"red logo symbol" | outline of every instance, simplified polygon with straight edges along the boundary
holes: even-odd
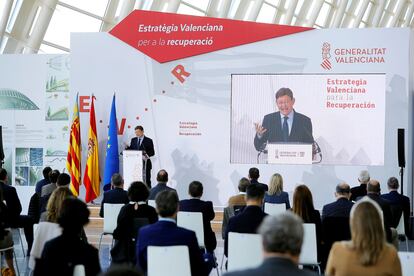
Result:
[[[330,61],[331,56],[330,52],[331,48],[330,44],[328,42],[324,42],[322,46],[322,60],[321,67],[326,70],[330,70],[332,69],[332,65]]]

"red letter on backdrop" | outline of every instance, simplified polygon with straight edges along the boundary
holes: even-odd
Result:
[[[124,132],[125,125],[126,121],[126,118],[122,118],[121,120],[121,124],[119,125],[118,123],[118,135],[122,135]]]
[[[90,104],[89,99],[90,101],[90,96],[79,96],[79,102],[80,102],[79,106],[80,112],[89,112],[90,108]]]
[[[191,73],[187,72],[182,65],[178,65],[171,71],[174,76],[182,83],[186,80],[185,79],[184,77],[187,77],[191,75]]]

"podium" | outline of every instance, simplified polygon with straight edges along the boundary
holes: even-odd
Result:
[[[268,153],[268,164],[312,164],[313,155],[312,148],[312,144],[294,143],[268,143],[267,147]]]
[[[143,181],[143,160],[142,151],[134,150],[127,150],[123,151],[123,169],[124,185],[124,189],[127,190],[132,182],[137,181]]]

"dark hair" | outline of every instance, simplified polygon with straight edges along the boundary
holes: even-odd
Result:
[[[70,176],[68,174],[64,173],[63,173],[59,175],[57,179],[57,183],[56,181],[57,186],[65,186],[70,184],[71,180]]]
[[[189,184],[188,193],[193,197],[201,197],[203,193],[203,186],[201,182],[197,181],[194,181]]]
[[[379,181],[372,179],[367,183],[367,192],[370,193],[375,193],[379,194],[381,190]]]
[[[276,100],[280,97],[284,96],[288,96],[289,97],[293,100],[293,93],[291,89],[289,88],[281,88],[276,92],[275,96]]]
[[[398,189],[399,187],[399,182],[397,178],[395,177],[390,177],[387,182],[388,187],[391,189]]]
[[[255,183],[254,184],[250,184],[246,189],[246,199],[249,200],[258,200],[263,198],[265,193],[265,192],[261,184]]]
[[[179,199],[177,194],[176,191],[172,190],[165,190],[158,193],[155,198],[156,205],[156,209],[158,213],[161,217],[170,217],[174,215],[177,211],[179,202]]]
[[[247,186],[251,185],[250,184],[250,181],[246,178],[244,177],[240,179],[238,186],[238,190],[241,192],[246,192]]]
[[[67,198],[62,202],[62,206],[60,214],[57,221],[59,225],[63,228],[63,232],[78,233],[81,231],[83,226],[89,222],[89,218],[90,212],[88,209],[86,204],[80,200],[76,198]]]
[[[138,130],[144,131],[144,128],[140,125],[139,125],[135,127],[135,130],[140,129]]]
[[[155,179],[159,182],[163,182],[164,183],[168,182],[168,174],[166,170],[162,169],[157,173],[157,178]]]
[[[100,274],[98,275],[101,276],[142,276],[143,274],[134,267],[124,264],[120,265],[116,264],[115,265],[111,264],[111,265],[107,271]]]
[[[305,223],[310,223],[311,221],[312,213],[314,212],[314,208],[312,195],[310,190],[309,189],[306,185],[300,185],[295,188],[295,190],[293,196],[293,202],[292,211],[297,215],[302,218]]]
[[[260,174],[259,173],[259,169],[257,168],[253,167],[249,169],[249,177],[252,179],[257,180],[259,178]]]
[[[50,171],[49,175],[49,179],[51,183],[56,183],[58,178],[60,174],[59,170],[53,170],[51,171]]]
[[[148,199],[149,193],[148,187],[142,182],[140,181],[135,181],[134,183],[133,181],[128,189],[128,198],[132,201],[134,202],[145,201]]]
[[[7,171],[3,168],[1,168],[0,171],[0,180],[4,181],[5,180],[7,179]]]
[[[117,187],[121,186],[124,182],[123,178],[122,177],[119,173],[114,173],[111,178],[111,184],[115,186],[116,187]]]
[[[52,170],[51,167],[48,166],[44,168],[42,174],[43,172],[43,175],[44,179],[49,180],[49,174]]]

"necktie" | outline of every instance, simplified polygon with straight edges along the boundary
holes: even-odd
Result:
[[[286,116],[284,116],[283,127],[282,126],[283,140],[284,142],[288,142],[289,132],[288,122],[287,124],[288,117]]]
[[[142,146],[141,145],[141,139],[143,138],[139,138],[138,141],[138,147]]]

